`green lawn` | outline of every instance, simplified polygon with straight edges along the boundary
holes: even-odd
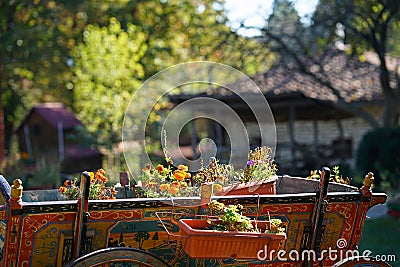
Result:
[[[365,250],[369,250],[372,251],[372,255],[396,255],[396,262],[387,262],[393,266],[400,267],[400,219],[395,218],[387,216],[388,217],[384,217],[372,219],[367,219],[364,226],[360,242],[359,249],[360,253]]]

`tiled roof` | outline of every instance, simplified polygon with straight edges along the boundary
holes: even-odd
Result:
[[[320,63],[310,65],[309,71],[319,77],[323,79],[322,73],[326,73],[327,81],[332,84],[339,91],[339,95],[348,103],[355,102],[368,102],[374,100],[383,100],[383,95],[381,87],[379,74],[380,72],[377,58],[374,53],[367,53],[364,55],[366,60],[362,62],[357,58],[346,55],[343,51],[338,50],[334,50],[326,53],[317,59]],[[282,65],[271,69],[264,73],[257,74],[251,78],[260,89],[267,97],[271,96],[284,94],[299,93],[309,98],[322,101],[337,102],[338,98],[329,87],[321,84],[309,75],[305,74],[294,64],[290,64],[286,67]],[[248,86],[247,81],[243,82],[239,81],[234,84],[230,87],[236,90],[249,93],[254,90],[254,86]],[[388,70],[395,70],[400,64],[400,58],[388,58]],[[227,90],[219,88],[215,93],[222,95],[230,95]],[[395,81],[393,76],[391,83]]]
[[[346,102],[370,101],[374,99],[380,99],[382,95],[381,86],[379,76],[379,66],[366,61],[362,62],[356,59],[351,59],[343,52],[337,50],[321,58],[320,64],[313,64],[308,70],[318,77],[324,78],[320,73],[325,73],[329,83],[333,84],[334,88],[338,89],[341,97]],[[265,73],[257,75],[253,78],[254,81],[264,93],[271,93],[275,95],[286,92],[299,92],[310,98],[324,101],[337,102],[338,98],[329,87],[323,85],[317,81],[312,77],[301,72],[297,67],[287,68],[279,67]]]
[[[82,122],[76,118],[74,114],[68,110],[66,108],[62,103],[44,103],[35,106],[31,110],[20,125],[17,130],[18,131],[32,113],[37,113],[45,120],[54,128],[57,129],[58,127],[58,123],[61,122],[64,130],[72,130],[74,127],[82,125]]]

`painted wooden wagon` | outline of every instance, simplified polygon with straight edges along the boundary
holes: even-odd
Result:
[[[360,189],[342,184],[330,183],[322,177],[320,181],[286,176],[279,176],[276,182],[276,194],[263,195],[213,196],[212,198],[226,204],[240,204],[244,206],[243,213],[251,218],[264,219],[270,217],[282,219],[287,233],[279,240],[274,252],[268,251],[271,239],[265,238],[265,245],[258,244],[254,253],[241,257],[239,252],[248,251],[246,244],[260,238],[240,235],[232,238],[237,241],[244,236],[251,241],[240,241],[242,247],[235,247],[238,242],[222,241],[217,238],[211,238],[211,243],[205,243],[201,240],[192,241],[191,249],[197,253],[188,255],[187,243],[190,237],[184,234],[181,228],[181,219],[195,217],[207,213],[206,198],[137,198],[110,200],[87,200],[88,182],[84,175],[81,178],[81,195],[77,201],[51,201],[25,202],[21,201],[22,187],[17,179],[11,187],[2,176],[1,189],[2,205],[0,209],[0,232],[1,266],[173,266],[390,266],[373,258],[357,257],[362,255],[357,249],[367,212],[371,207],[386,202],[386,195],[382,193],[372,193],[371,186],[373,179],[372,174],[368,174],[364,181],[364,186]],[[210,247],[212,242],[217,242],[217,249],[227,249],[230,256],[219,257]],[[209,249],[209,254],[200,252]],[[326,169],[322,173],[330,171]]]

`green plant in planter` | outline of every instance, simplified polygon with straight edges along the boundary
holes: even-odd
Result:
[[[340,168],[339,166],[335,166],[332,168],[332,172],[329,179],[332,182],[340,183],[349,185],[351,181],[352,180],[348,177],[344,178],[343,177],[340,173]],[[320,179],[321,175],[321,171],[319,170],[312,170],[311,172],[310,170],[310,175],[306,178],[311,179],[316,179],[316,180]]]
[[[283,233],[285,232],[285,228],[282,225],[282,221],[279,219],[269,219],[269,220],[271,224],[270,229],[265,230],[270,233]]]
[[[272,158],[272,149],[268,147],[264,146],[265,147],[258,147],[255,149],[250,151],[249,154],[246,168],[245,169],[241,178],[241,182],[246,182],[266,179],[276,174],[277,167]]]
[[[210,210],[214,210],[221,214],[218,217],[218,222],[212,222],[211,224],[213,230],[226,231],[233,231],[252,232],[254,231],[254,227],[252,223],[250,218],[245,216],[241,214],[242,205],[238,204],[239,205],[231,205],[226,207],[224,204],[214,201],[210,205]]]
[[[200,185],[204,183],[213,183],[213,188],[214,192],[218,192],[222,191],[223,187],[228,185],[238,180],[233,165],[229,164],[223,164],[219,163],[219,160],[213,157],[210,161],[208,167],[204,167],[202,166],[198,173],[194,176],[193,180],[195,184]]]
[[[214,230],[223,231],[229,231],[252,232],[261,232],[261,229],[257,228],[257,223],[253,224],[252,219],[246,216],[242,215],[241,211],[243,208],[243,206],[239,204],[226,206],[222,203],[218,202],[214,200],[210,203],[209,207],[211,213],[214,212],[218,214],[218,220],[208,220],[210,225],[210,229]],[[270,227],[264,230],[267,233],[282,233],[286,230],[282,226],[282,221],[279,219],[269,219],[270,223]]]

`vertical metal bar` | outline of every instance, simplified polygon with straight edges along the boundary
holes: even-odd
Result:
[[[78,207],[77,215],[76,217],[74,231],[74,259],[78,258],[82,254],[82,250],[84,247],[86,236],[88,216],[88,202],[89,198],[90,180],[90,175],[88,172],[84,172],[81,174],[80,189],[80,194],[77,201]]]

